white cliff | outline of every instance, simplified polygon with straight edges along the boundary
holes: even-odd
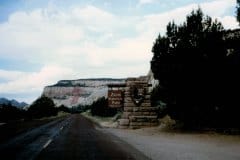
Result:
[[[76,106],[81,105],[87,105],[92,104],[92,102],[97,100],[98,98],[103,97],[107,97],[108,85],[108,84],[123,83],[125,82],[125,79],[81,79],[77,80],[62,80],[57,83],[57,84],[50,86],[45,87],[42,95],[46,96],[52,99],[57,106],[64,105],[68,107]]]

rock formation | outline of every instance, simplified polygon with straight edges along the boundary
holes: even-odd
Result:
[[[145,127],[154,126],[158,125],[157,114],[158,107],[153,107],[151,106],[150,97],[149,87],[152,85],[148,83],[149,78],[148,76],[142,77],[144,76],[137,78],[128,78],[126,81],[126,85],[124,93],[124,108],[122,117],[119,120],[119,128],[138,128]]]
[[[125,82],[125,79],[115,79],[105,78],[103,79],[88,79],[68,80],[62,80],[57,83],[57,84],[45,87],[43,92],[42,95],[46,96],[52,99],[57,106],[64,105],[68,107],[76,106],[81,105],[86,105],[93,104],[91,103],[101,97],[107,97],[108,88],[107,87],[108,84],[123,83]]]

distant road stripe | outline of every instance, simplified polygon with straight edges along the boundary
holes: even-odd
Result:
[[[3,125],[7,124],[5,123],[0,123],[0,126]]]
[[[52,142],[52,139],[50,139],[45,143],[46,144],[42,147],[45,148]]]

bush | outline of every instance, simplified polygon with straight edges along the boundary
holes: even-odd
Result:
[[[98,115],[96,116],[108,117],[113,116],[117,113],[117,109],[115,108],[109,108],[108,105],[108,99],[107,99],[104,97],[101,98],[94,102],[93,103],[91,106],[91,113],[93,116]]]
[[[57,108],[58,112],[61,111],[68,113],[70,113],[70,109],[64,105],[62,105]]]
[[[10,104],[4,105],[6,104],[2,104],[1,106],[0,104],[0,121],[4,121],[4,122],[12,120],[18,120],[24,118],[24,117],[26,113],[24,110],[19,109],[15,107]]]
[[[225,37],[226,32],[221,24],[217,20],[213,21],[209,16],[204,16],[200,8],[186,17],[186,20],[183,24],[177,25],[173,22],[169,23],[166,28],[167,32],[164,36],[159,35],[156,40],[152,48],[153,56],[151,63],[151,68],[155,79],[158,79],[161,86],[161,91],[157,93],[154,92],[153,100],[155,95],[161,96],[161,100],[167,103],[168,114],[176,120],[182,121],[187,128],[215,127],[222,128],[233,127],[240,128],[238,111],[240,104],[239,97],[240,83],[240,79],[238,75],[240,71],[240,49],[239,45],[240,41],[239,35],[229,39]],[[232,35],[236,33],[234,31]]]
[[[90,109],[91,106],[89,105],[84,105],[80,104],[76,106],[71,106],[73,107],[69,108],[71,113],[79,113],[87,111],[89,109]]]
[[[53,100],[47,97],[44,96],[39,98],[29,107],[28,112],[28,116],[29,114],[30,118],[37,118],[53,116],[57,115],[57,108],[56,108],[54,103]]]

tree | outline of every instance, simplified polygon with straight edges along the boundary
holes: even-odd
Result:
[[[6,121],[4,122],[8,121],[15,120],[23,119],[25,115],[25,111],[16,107],[12,106],[12,104],[10,103],[6,104],[0,104],[0,121]]]
[[[62,105],[58,107],[57,110],[60,111],[68,113],[70,113],[70,109],[64,105]]]
[[[211,114],[222,97],[221,92],[222,77],[224,69],[224,65],[227,54],[223,39],[223,26],[217,20],[213,21],[210,16],[204,16],[200,8],[198,10],[190,12],[192,13],[186,16],[186,21],[182,24],[177,26],[174,22],[170,22],[166,27],[167,31],[165,36],[158,36],[152,48],[153,56],[151,63],[151,68],[154,74],[154,77],[159,80],[160,84],[164,90],[162,92],[167,92],[168,98],[163,99],[164,102],[168,104],[169,113],[176,119],[183,121],[187,126],[208,125]]]
[[[108,105],[108,99],[104,98],[106,97],[102,97],[98,99],[99,100],[94,101],[92,105],[90,106],[91,108],[91,113],[93,116],[98,115],[96,116],[108,117],[113,116],[117,113],[117,109],[115,108],[109,108]]]
[[[57,115],[57,108],[56,108],[54,103],[52,99],[44,96],[43,96],[39,98],[34,102],[33,103],[29,108],[28,110],[28,114],[32,117],[30,118],[38,118],[52,116]]]
[[[236,9],[237,7],[236,14],[237,20],[239,23],[240,25],[240,0],[237,0],[237,5]]]

